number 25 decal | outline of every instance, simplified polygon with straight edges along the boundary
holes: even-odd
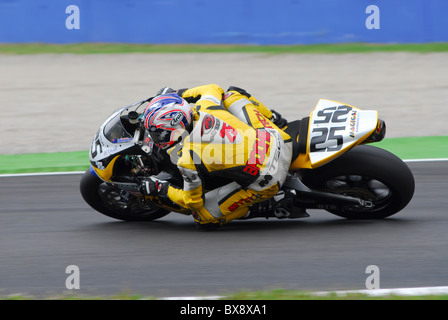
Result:
[[[313,136],[310,141],[310,152],[331,152],[341,150],[343,143],[343,136],[336,134],[339,131],[344,131],[347,127],[339,124],[346,122],[348,113],[353,108],[342,104],[342,106],[336,106],[323,109],[317,113],[317,118],[312,124],[317,125],[327,124],[330,126],[322,127],[317,127],[313,128],[312,133],[319,133],[319,135]],[[340,126],[331,126],[331,124],[337,124]]]
[[[323,152],[327,151],[328,152],[341,150],[343,142],[343,137],[340,135],[335,135],[335,132],[341,130],[345,130],[345,126],[342,127],[331,127],[329,131],[328,128],[324,127],[320,128],[316,128],[311,132],[320,132],[322,135],[315,136],[311,139],[310,148],[310,152]],[[321,144],[325,144],[325,143],[333,140],[337,141],[336,142],[336,146],[332,147],[317,147],[317,145]]]

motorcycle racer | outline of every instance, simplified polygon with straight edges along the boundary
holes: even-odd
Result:
[[[146,195],[159,197],[191,210],[198,227],[216,227],[250,214],[249,207],[262,203],[276,195],[285,179],[291,162],[292,150],[291,137],[281,129],[286,125],[286,121],[276,112],[269,109],[254,97],[241,88],[231,87],[225,92],[219,85],[211,84],[176,91],[164,87],[145,109],[143,118],[145,126],[157,147],[179,155],[176,164],[183,177],[183,187],[177,186],[153,177],[145,179],[142,183],[142,190]],[[204,181],[218,177],[224,177],[233,181],[225,185],[209,191],[204,189]],[[190,107],[189,103],[195,103],[194,108]]]

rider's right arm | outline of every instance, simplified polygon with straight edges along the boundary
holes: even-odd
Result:
[[[205,85],[195,87],[188,89],[184,89],[178,90],[178,94],[187,101],[191,103],[196,103],[201,99],[201,106],[206,107],[210,105],[220,105],[224,91],[219,85],[213,84]]]
[[[183,178],[183,188],[179,188],[171,185],[168,188],[167,195],[170,200],[185,208],[189,209],[194,211],[200,209],[203,205],[203,195],[202,182],[197,171],[189,152],[184,149],[178,161],[178,168]]]
[[[198,186],[196,189],[188,190],[182,189],[169,185],[167,195],[170,200],[184,208],[189,209],[194,211],[198,210],[203,207],[202,190],[202,186]]]

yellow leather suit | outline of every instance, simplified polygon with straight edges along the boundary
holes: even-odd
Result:
[[[180,91],[179,94],[186,100],[195,102],[193,128],[188,137],[183,140],[177,161],[177,165],[184,179],[183,189],[170,185],[167,191],[168,198],[175,203],[193,211],[195,221],[201,223],[218,223],[223,224],[246,215],[251,205],[275,196],[284,181],[291,162],[291,138],[271,122],[272,112],[260,102],[243,90],[232,87],[225,93],[221,87],[215,84],[210,84]],[[203,182],[215,177],[231,178],[232,182],[213,190],[204,190]]]

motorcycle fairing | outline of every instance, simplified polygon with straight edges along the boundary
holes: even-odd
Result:
[[[138,139],[134,138],[125,128],[121,120],[121,116],[128,111],[129,107],[116,110],[103,124],[98,131],[93,140],[89,154],[89,158],[92,166],[96,174],[103,180],[109,182],[112,176],[114,164],[120,155],[129,154],[141,153],[141,149],[138,145]]]
[[[306,150],[295,159],[291,165],[291,169],[296,169],[305,168],[309,169],[318,167],[332,160],[356,145],[360,144],[374,132],[378,125],[378,112],[374,110],[363,110],[340,102],[324,99],[320,99],[309,118],[306,146]]]

